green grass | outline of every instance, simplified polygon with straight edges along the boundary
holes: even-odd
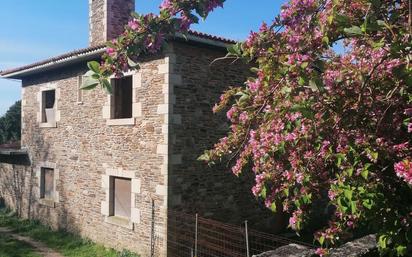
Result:
[[[41,256],[35,253],[33,248],[30,245],[20,241],[14,239],[7,235],[2,234],[0,237],[0,257],[41,257]]]
[[[0,210],[0,227],[7,227],[13,229],[14,232],[22,235],[30,237],[35,240],[43,242],[49,247],[59,252],[63,255],[69,257],[138,257],[138,255],[125,251],[120,253],[112,249],[109,249],[73,234],[62,231],[53,231],[49,228],[40,224],[38,221],[22,220],[3,209],[4,210]],[[1,254],[0,257],[4,257]]]

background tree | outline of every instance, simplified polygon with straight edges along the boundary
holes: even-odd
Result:
[[[231,124],[231,131],[215,145],[214,149],[206,152],[201,158],[211,164],[217,161],[233,162],[233,173],[239,175],[246,167],[256,173],[256,183],[252,190],[255,195],[264,199],[267,207],[275,211],[281,210],[290,213],[290,227],[298,232],[311,222],[314,203],[326,201],[324,210],[328,222],[323,229],[316,232],[315,237],[322,247],[316,251],[320,256],[327,253],[326,247],[345,240],[362,231],[377,232],[379,247],[382,253],[405,255],[411,250],[412,230],[412,158],[411,154],[412,110],[412,6],[411,0],[290,0],[271,24],[263,24],[258,32],[252,32],[247,40],[229,48],[228,57],[255,63],[255,77],[224,93],[214,111],[227,110],[227,117]],[[159,51],[166,37],[185,31],[201,17],[205,18],[210,11],[223,4],[224,0],[165,0],[161,6],[160,15],[135,15],[128,25],[124,34],[109,44],[102,64],[92,62],[84,88],[89,89],[100,85],[111,93],[111,87],[107,78],[111,75],[122,76],[123,72],[131,68],[137,68],[139,54]],[[345,49],[338,53],[333,50],[338,45]]]
[[[21,136],[21,101],[18,101],[14,103],[2,117],[0,117],[0,144],[4,144],[16,142],[20,140]]]

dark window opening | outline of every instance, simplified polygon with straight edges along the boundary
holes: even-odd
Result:
[[[43,105],[42,112],[42,122],[45,123],[51,123],[55,122],[55,90],[49,90],[47,91],[43,91],[42,94],[42,101]]]
[[[41,171],[40,190],[40,198],[42,199],[53,200],[54,198],[54,170],[49,168],[42,168]]]
[[[111,185],[110,208],[110,216],[113,216],[129,218],[131,217],[131,179],[124,178],[112,177],[111,180]]]
[[[132,118],[132,93],[133,89],[132,85],[133,83],[132,76],[129,76],[121,78],[112,80],[113,93],[112,98],[112,106],[111,119],[117,119]]]

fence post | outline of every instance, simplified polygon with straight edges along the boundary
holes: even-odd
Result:
[[[249,221],[245,220],[245,235],[246,243],[247,257],[250,257],[249,246],[248,230],[248,222]]]
[[[195,227],[195,257],[198,257],[198,252],[197,254],[198,246],[198,215],[196,212]]]
[[[155,226],[155,202],[153,198],[152,201],[152,208],[151,225],[151,234],[150,243],[151,251],[150,256],[153,257],[154,257],[155,243],[155,230],[154,232]]]

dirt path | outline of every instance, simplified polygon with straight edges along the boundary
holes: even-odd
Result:
[[[40,255],[46,257],[64,257],[64,256],[57,252],[51,249],[44,244],[40,242],[34,240],[28,237],[22,236],[15,233],[10,229],[8,228],[0,227],[0,234],[6,234],[10,236],[14,239],[20,241],[21,241],[30,245],[33,247],[35,252]]]

